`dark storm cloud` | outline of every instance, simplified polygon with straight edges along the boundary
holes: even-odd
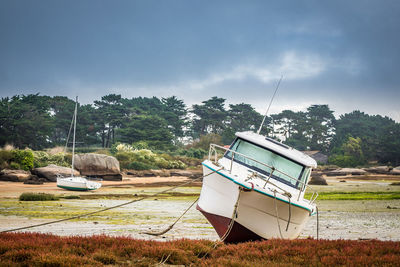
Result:
[[[396,100],[400,98],[398,69],[400,60],[399,46],[400,2],[395,1],[169,1],[5,1],[0,1],[0,96],[40,92],[49,95],[79,95],[86,104],[108,93],[121,93],[124,97],[143,96],[165,96],[176,95],[189,103],[198,102],[214,95],[226,98],[232,102],[246,102],[261,107],[280,75],[285,75],[276,103],[283,107],[302,108],[308,104],[325,102],[340,113],[358,109],[368,112],[385,114],[400,120],[399,107]]]

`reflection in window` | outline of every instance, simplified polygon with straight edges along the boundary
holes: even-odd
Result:
[[[234,154],[234,161],[242,164],[250,168],[260,172],[266,175],[270,174],[272,170],[270,166],[285,173],[295,179],[292,179],[277,171],[273,171],[273,178],[293,187],[299,187],[297,179],[301,180],[303,182],[306,180],[309,174],[309,167],[303,172],[304,166],[281,156],[269,150],[243,140],[238,138],[230,149],[234,151],[245,155],[249,158],[244,157],[238,154]],[[228,151],[224,156],[230,159],[232,158],[232,152]],[[264,165],[257,162],[259,162],[266,164]],[[254,159],[254,160],[249,159],[250,158]]]

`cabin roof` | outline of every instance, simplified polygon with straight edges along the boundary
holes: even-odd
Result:
[[[266,148],[288,158],[292,160],[308,167],[312,167],[314,168],[318,166],[315,160],[309,156],[293,148],[279,142],[275,140],[253,132],[249,131],[247,132],[237,132],[236,135],[238,137]]]

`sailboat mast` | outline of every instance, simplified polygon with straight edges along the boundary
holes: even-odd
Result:
[[[76,100],[74,114],[74,126],[73,137],[72,154],[72,162],[71,173],[71,177],[74,177],[73,172],[74,174],[74,159],[75,143],[76,129],[77,113],[78,96],[76,96]]]

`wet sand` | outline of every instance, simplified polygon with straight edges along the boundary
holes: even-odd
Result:
[[[189,181],[183,177],[157,178],[127,178],[120,182],[103,182],[104,187],[94,192],[75,192],[58,189],[54,182],[43,185],[24,185],[20,183],[0,182],[0,230],[25,226],[67,217],[73,214],[80,214],[127,202],[136,195],[149,194],[166,189],[165,185]],[[129,236],[134,238],[150,240],[170,240],[184,238],[217,240],[218,236],[204,217],[193,207],[175,226],[172,230],[159,238],[141,233],[145,231],[161,231],[167,228],[197,197],[200,192],[200,186],[181,188],[173,191],[178,194],[149,199],[116,209],[78,220],[59,223],[31,229],[31,231],[61,235],[84,235],[105,234],[115,236]],[[325,239],[374,239],[400,241],[400,200],[317,200],[319,211],[319,237]],[[400,191],[400,187],[389,185],[393,181],[377,180],[362,181],[349,179],[344,183],[335,178],[328,178],[329,186],[316,186],[316,191],[356,191],[365,192]],[[62,199],[58,201],[42,202],[19,202],[16,198],[23,192],[41,192],[59,195],[74,195],[99,197],[96,199]],[[316,216],[312,216],[299,238],[317,237],[317,227]],[[116,195],[117,199],[104,198],[108,195]],[[153,186],[163,182],[163,187]]]

